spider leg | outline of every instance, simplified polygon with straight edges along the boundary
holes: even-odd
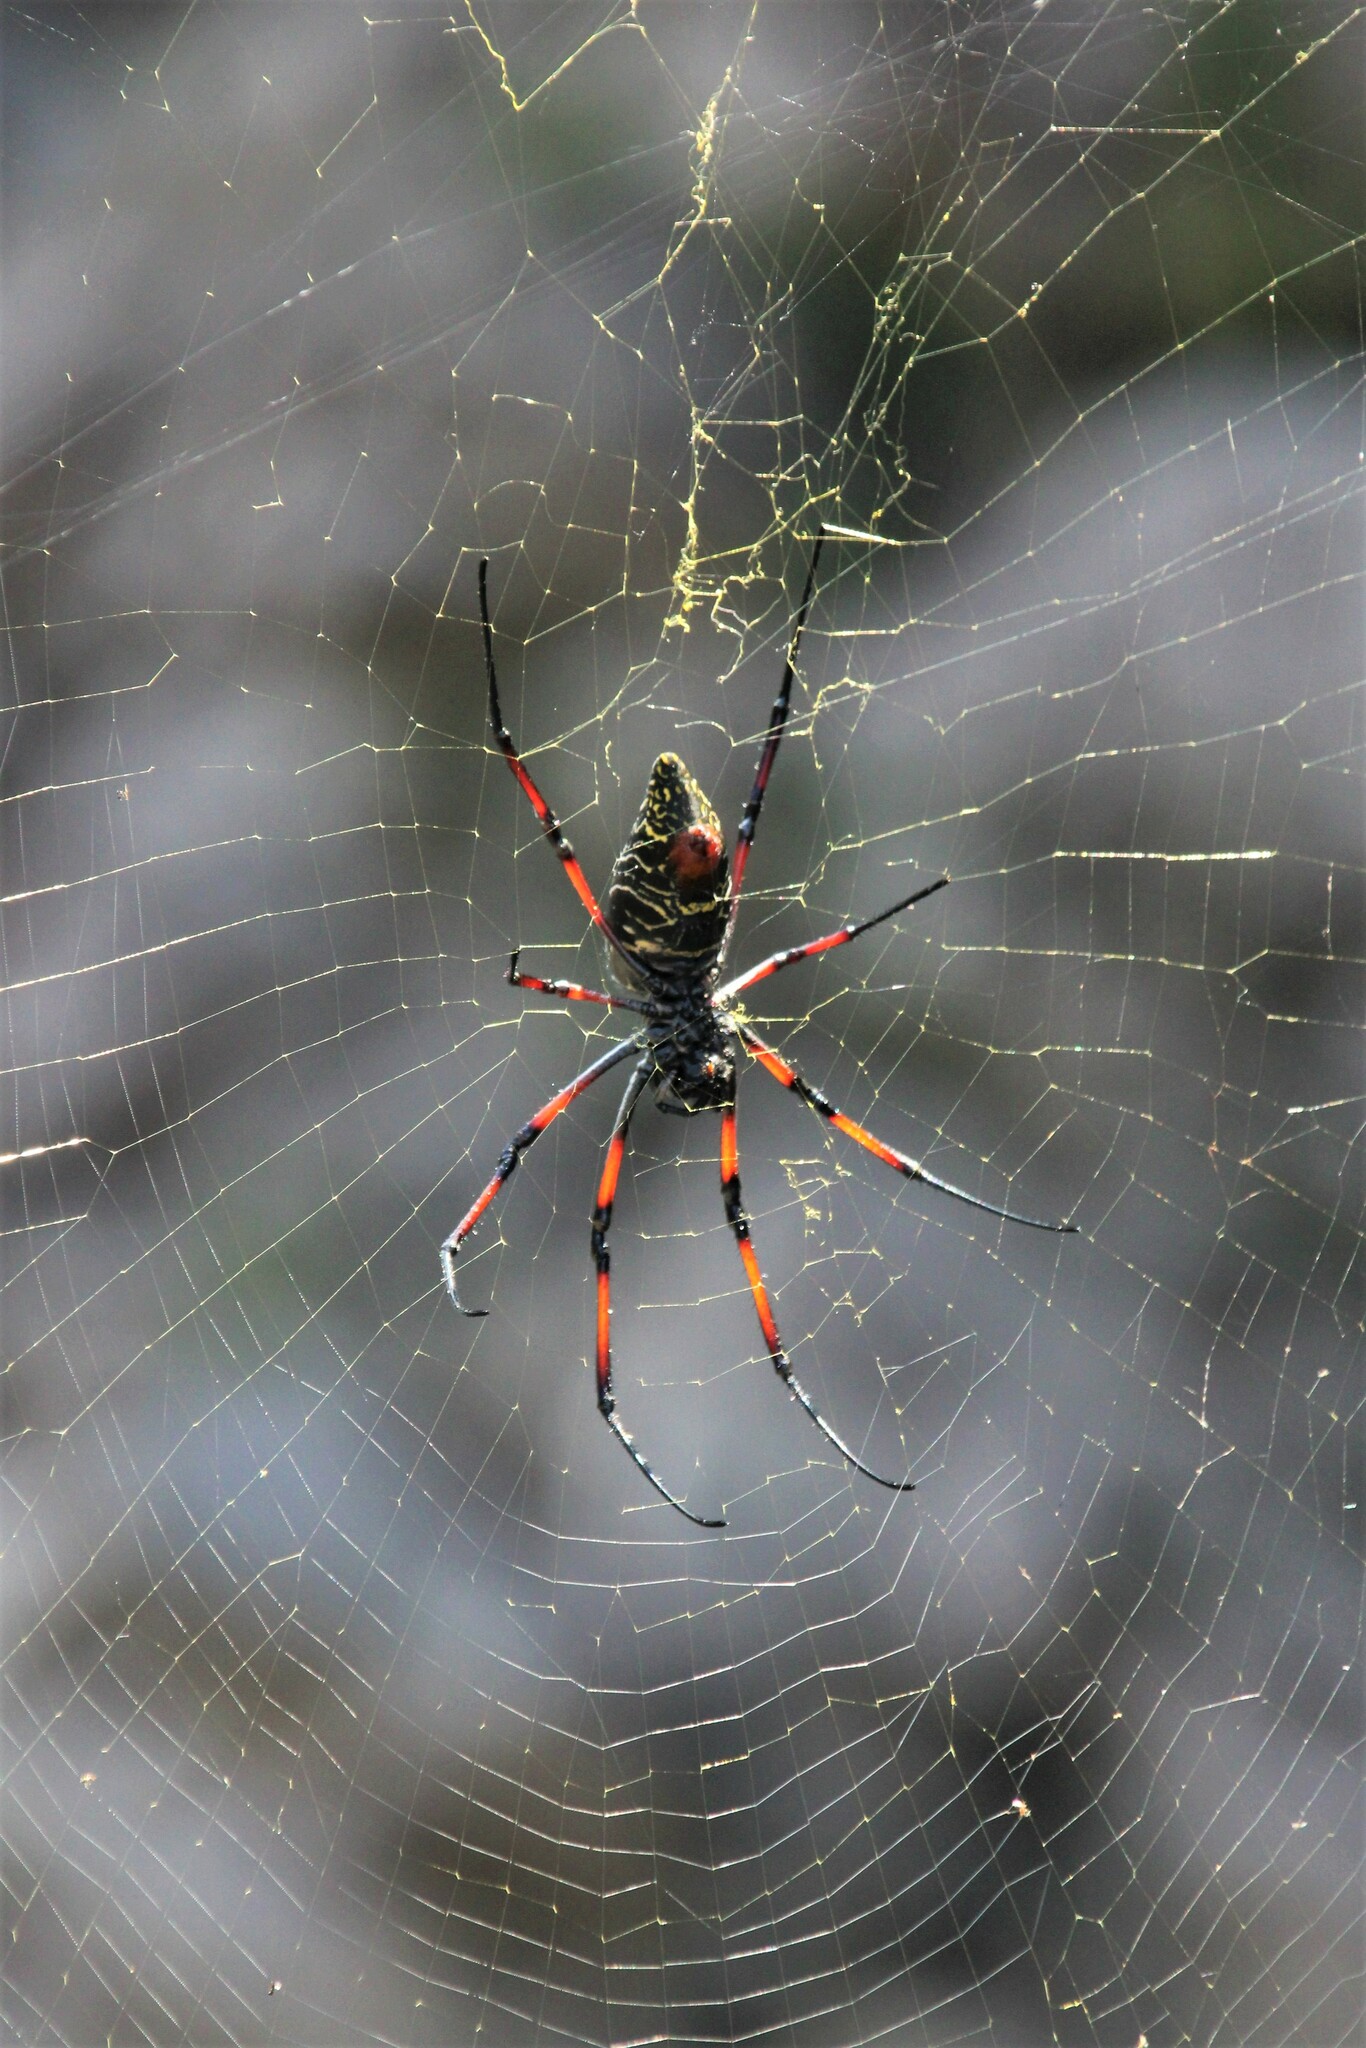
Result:
[[[488,1310],[466,1308],[459,1298],[456,1282],[456,1257],[460,1247],[518,1165],[521,1155],[534,1143],[544,1130],[575,1100],[605,1073],[639,1048],[634,1037],[612,1047],[529,1119],[501,1154],[494,1175],[460,1223],[441,1246],[442,1268],[450,1298],[457,1309],[468,1316],[483,1317]]]
[[[487,594],[487,558],[480,560],[478,577],[480,610],[489,697],[489,724],[514,776],[531,803],[543,831],[563,865],[568,878],[592,920],[616,951],[629,961],[629,956],[603,914],[584,872],[556,816],[523,763],[511,735],[503,721],[497,685]]]
[[[617,1416],[611,1381],[610,1331],[610,1256],[608,1241],[616,1190],[631,1118],[653,1066],[649,1054],[638,1065],[627,1086],[605,1156],[593,1219],[591,1244],[597,1272],[597,1327],[596,1358],[598,1407],[606,1423],[654,1489],[691,1522],[702,1528],[724,1528],[724,1518],[705,1518],[693,1512],[659,1479]]]
[[[889,1479],[869,1468],[824,1420],[796,1378],[786,1356],[750,1236],[749,1220],[743,1206],[739,1176],[735,1111],[732,1105],[722,1111],[721,1150],[721,1184],[726,1213],[743,1263],[771,1361],[790,1393],[825,1437],[854,1468],[877,1483],[895,1491],[914,1491],[914,1482],[909,1479]]]
[[[737,832],[732,885],[732,922],[767,785],[788,718],[796,661],[811,600],[826,529],[822,524],[817,532],[802,598],[794,626],[782,679],[772,710],[751,793],[745,805]]]
[[[721,1003],[781,969],[844,944],[936,892],[949,883],[949,876],[942,876],[872,917],[847,925],[832,933],[802,945],[776,953],[717,990],[715,1001]]]
[[[1033,1228],[1060,1234],[1075,1234],[1080,1227],[1072,1223],[1058,1223],[1022,1214],[984,1200],[934,1175],[914,1160],[887,1145],[840,1110],[745,1025],[733,1025],[749,1049],[774,1078],[800,1096],[825,1119],[879,1159],[909,1179],[919,1181],[986,1213]]]
[[[518,972],[518,964],[521,949],[517,948],[512,954],[504,977],[512,986],[526,988],[565,1000],[583,1000],[614,1008],[628,1009],[644,1015],[648,1011],[649,1005],[643,1000],[595,991],[562,979],[543,979]]]

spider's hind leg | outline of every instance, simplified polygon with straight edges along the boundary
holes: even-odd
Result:
[[[788,720],[797,659],[814,590],[819,562],[827,530],[821,524],[814,543],[802,596],[791,635],[781,683],[771,711],[757,766],[755,780],[737,829],[732,885],[732,919],[742,891],[744,876],[768,782]]]
[[[814,956],[822,954],[849,942],[937,892],[949,883],[949,876],[942,876],[919,888],[875,915],[855,923],[847,924],[834,932],[795,947],[785,949],[768,957],[736,977],[717,992],[717,1000],[723,1003],[776,972]]]
[[[520,753],[505,723],[498,688],[487,593],[487,557],[479,562],[478,579],[479,602],[488,691],[488,716],[493,735],[513,775],[530,802],[544,834],[562,864],[567,877],[588,914],[617,954],[630,961],[624,947],[603,913],[558,818],[521,759]]]

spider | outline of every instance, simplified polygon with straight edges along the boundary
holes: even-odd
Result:
[[[695,1513],[660,1479],[618,1417],[611,1376],[609,1235],[615,1195],[632,1117],[647,1086],[660,1110],[677,1114],[719,1111],[721,1193],[771,1362],[794,1400],[845,1460],[866,1477],[898,1493],[914,1490],[913,1480],[884,1477],[867,1466],[825,1421],[795,1376],[784,1349],[755,1252],[740,1187],[735,1109],[737,1044],[826,1121],[896,1172],[1007,1221],[1062,1234],[1078,1227],[1026,1216],[972,1196],[891,1147],[840,1110],[762,1039],[732,1006],[736,996],[783,969],[848,943],[947,886],[943,874],[871,917],[772,955],[718,987],[763,800],[789,714],[795,668],[827,529],[818,530],[780,684],[736,837],[733,872],[717,814],[679,757],[671,752],[658,756],[630,836],[614,864],[604,912],[551,807],[521,759],[500,711],[487,593],[488,560],[479,562],[479,600],[492,732],[587,913],[606,941],[613,974],[624,993],[607,993],[519,972],[520,948],[513,952],[505,977],[515,988],[636,1013],[641,1023],[538,1109],[504,1149],[490,1180],[440,1250],[450,1300],[467,1316],[486,1315],[461,1303],[456,1282],[456,1255],[531,1145],[574,1102],[610,1070],[637,1056],[605,1154],[592,1221],[591,1248],[597,1275],[596,1369],[598,1406],[604,1420],[658,1495],[698,1527],[717,1530],[726,1520]]]

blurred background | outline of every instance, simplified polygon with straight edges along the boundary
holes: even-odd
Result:
[[[254,2042],[1330,2043],[1354,2038],[1360,2012],[1362,696],[1362,22],[1349,4],[517,5],[370,12],[334,5],[30,7],[4,15],[4,966],[6,2027],[23,2043]],[[947,872],[953,884],[901,919],[754,989],[754,1022],[849,1112],[974,1194],[1079,1225],[1076,1237],[1027,1232],[892,1178],[749,1064],[738,1107],[745,1195],[789,1353],[825,1416],[879,1470],[917,1478],[899,1497],[850,1472],[774,1382],[720,1206],[716,1120],[638,1112],[613,1235],[620,1412],[659,1471],[725,1534],[698,1533],[649,1492],[594,1410],[588,1221],[620,1079],[588,1094],[541,1140],[465,1252],[466,1322],[444,1297],[436,1253],[526,1116],[613,1040],[616,1019],[509,989],[505,962],[601,986],[606,963],[486,730],[475,568],[486,554],[506,715],[600,891],[660,748],[680,750],[734,830],[819,520],[833,525],[738,925],[736,965],[815,936]]]

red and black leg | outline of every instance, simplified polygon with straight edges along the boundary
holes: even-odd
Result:
[[[765,793],[789,714],[796,662],[813,593],[817,569],[825,537],[825,527],[820,526],[815,541],[802,597],[791,637],[782,680],[771,711],[766,736],[760,754],[754,785],[744,808],[737,832],[733,868],[732,897],[732,918],[741,893],[744,875]]]
[[[498,691],[487,595],[487,558],[479,563],[479,601],[489,695],[489,720],[495,738],[514,776],[529,799],[544,833],[562,863],[567,876],[590,917],[618,953],[630,959],[601,910],[585,874],[557,818],[521,760],[515,744],[503,720]]]
[[[563,979],[544,979],[520,973],[518,966],[521,948],[512,953],[504,978],[513,986],[528,989],[565,1000],[580,1000],[643,1014],[648,1013],[649,1005],[643,1000],[591,990]]]
[[[843,927],[831,934],[770,956],[717,991],[716,1002],[722,1003],[782,969],[845,944],[936,892],[949,883],[949,876],[941,876],[933,882],[918,889],[873,917]]]
[[[725,1527],[724,1518],[707,1518],[694,1513],[660,1480],[618,1418],[611,1380],[610,1323],[610,1254],[608,1238],[619,1177],[632,1115],[653,1066],[648,1055],[638,1066],[625,1091],[605,1157],[593,1219],[591,1243],[597,1274],[597,1319],[596,1342],[597,1397],[599,1409],[609,1427],[652,1486],[671,1505],[695,1525],[705,1528]]]
[[[521,1157],[551,1123],[594,1082],[639,1049],[636,1040],[628,1039],[611,1048],[549,1101],[520,1129],[499,1158],[495,1174],[457,1227],[441,1246],[442,1268],[451,1302],[466,1315],[483,1317],[488,1312],[482,1309],[469,1309],[460,1301],[456,1283],[456,1258],[460,1247],[516,1168]]]
[[[760,1326],[775,1370],[816,1427],[853,1467],[875,1482],[895,1491],[914,1491],[914,1482],[909,1479],[888,1479],[867,1466],[822,1417],[796,1378],[785,1353],[751,1239],[749,1220],[743,1206],[739,1176],[735,1110],[731,1106],[722,1111],[721,1152],[721,1184],[727,1219],[734,1235],[755,1304]]]
[[[924,1183],[986,1213],[1029,1227],[1060,1234],[1076,1234],[1079,1225],[1054,1222],[1022,1214],[979,1198],[931,1173],[918,1162],[887,1145],[831,1103],[793,1067],[746,1026],[736,1022],[734,1028],[763,1067],[784,1086],[796,1093],[827,1121],[905,1178]]]

